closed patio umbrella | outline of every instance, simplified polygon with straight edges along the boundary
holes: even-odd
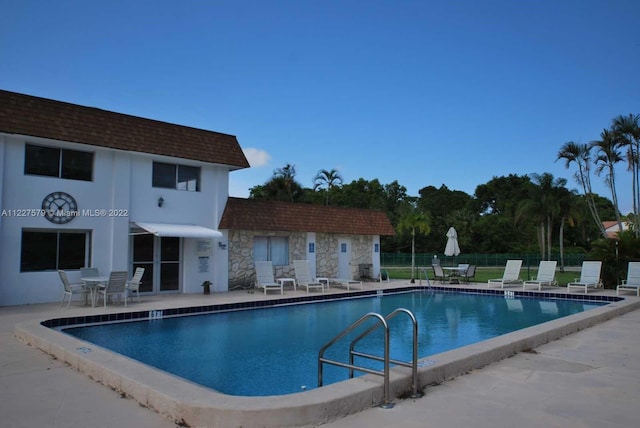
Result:
[[[444,253],[447,256],[456,256],[460,254],[460,249],[458,243],[457,235],[456,230],[452,227],[450,227],[446,235],[448,237]]]

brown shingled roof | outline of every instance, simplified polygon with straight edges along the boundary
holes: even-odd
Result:
[[[232,169],[247,168],[249,164],[241,149],[235,136],[122,114],[94,108],[0,90],[0,132],[39,137],[86,144],[122,150],[149,153],[231,166]]]
[[[334,233],[360,235],[395,235],[394,229],[385,213],[381,211],[361,209],[336,207],[308,204],[261,200],[234,198],[229,198],[219,226],[222,230],[250,230]]]

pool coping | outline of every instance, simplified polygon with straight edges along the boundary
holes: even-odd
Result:
[[[145,312],[148,320],[154,311],[133,312],[93,315],[86,317],[66,317],[53,320],[35,320],[19,324],[15,327],[15,335],[21,340],[44,351],[106,386],[122,393],[174,420],[190,426],[206,426],[281,427],[319,424],[378,405],[383,400],[383,387],[380,377],[367,375],[300,393],[277,396],[259,397],[230,396],[212,390],[60,332],[50,327],[75,324],[78,318],[83,318],[86,323],[126,319],[144,319]],[[433,286],[435,290],[503,295],[507,298],[525,296],[548,298],[568,298],[584,300],[603,300],[611,302],[607,305],[551,321],[467,346],[420,359],[419,380],[420,389],[426,389],[428,400],[428,386],[437,384],[520,352],[528,350],[639,308],[640,300],[614,296],[563,294],[556,291],[546,292]],[[187,308],[162,309],[162,315],[210,312],[214,310],[231,310],[341,298],[346,298],[344,294],[337,296],[319,295]],[[390,377],[392,397],[407,396],[411,389],[411,374],[409,368],[393,367]],[[372,290],[349,293],[349,297],[402,292],[426,287],[411,286],[387,290]]]

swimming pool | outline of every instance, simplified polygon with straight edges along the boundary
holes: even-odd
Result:
[[[290,293],[283,296],[265,296],[261,294],[231,293],[206,299],[196,295],[178,296],[159,296],[125,308],[113,307],[97,311],[93,308],[59,312],[61,316],[53,318],[35,318],[15,326],[14,333],[18,339],[49,354],[96,381],[177,422],[192,426],[290,427],[316,425],[380,404],[384,396],[381,378],[368,375],[300,393],[265,397],[231,396],[193,383],[61,332],[61,328],[98,323],[131,320],[148,320],[157,318],[322,301],[328,299],[402,292],[423,288],[415,286],[392,283],[388,285],[370,285],[363,291],[320,293]],[[639,308],[640,300],[600,292],[587,295],[571,294],[572,299],[607,302],[604,306],[547,322],[422,359],[418,372],[420,389],[426,388],[424,400],[428,400],[430,387],[525,350],[531,349]],[[459,287],[433,286],[433,290],[490,294],[511,297],[531,296],[547,299],[568,297],[562,287],[541,292],[487,289],[486,284]],[[400,397],[411,391],[412,380],[409,369],[394,366],[391,370],[391,397]]]
[[[573,300],[504,297],[504,295],[439,292],[419,290],[393,294],[369,296],[308,304],[289,305],[250,310],[239,310],[195,316],[186,316],[62,329],[66,333],[226,394],[244,396],[264,396],[290,394],[317,388],[318,351],[322,346],[364,314],[374,312],[385,316],[398,308],[405,308],[414,313],[418,322],[418,356],[422,358],[454,349],[558,318],[598,307],[605,303]],[[391,358],[410,362],[412,355],[412,325],[406,318],[391,321]],[[382,356],[383,330],[379,329],[359,343],[358,350]],[[348,379],[348,370],[333,366],[325,366],[323,375],[324,385]],[[349,336],[328,350],[327,357],[347,363]],[[358,359],[357,364],[381,371],[382,364],[370,360]],[[362,332],[364,328],[353,332],[351,338]]]

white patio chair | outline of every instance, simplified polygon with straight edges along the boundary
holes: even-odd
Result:
[[[141,283],[141,281],[145,271],[145,268],[139,267],[135,270],[133,277],[126,283],[126,287],[127,291],[125,299],[128,299],[131,294],[136,293],[138,303],[140,303],[140,299],[139,290]]]
[[[108,298],[114,295],[123,296],[124,304],[127,307],[126,288],[126,284],[128,275],[128,271],[112,271],[110,274],[109,279],[105,287],[98,290],[98,298],[101,294],[104,301],[104,307],[106,308]]]
[[[522,260],[507,260],[507,261],[503,275],[503,277],[498,279],[488,279],[488,286],[495,286],[499,285],[503,289],[505,285],[518,284],[523,283],[519,276],[522,264]]]
[[[525,290],[527,285],[537,286],[540,292],[543,286],[553,286],[557,285],[555,278],[556,269],[557,265],[557,261],[540,261],[540,262],[536,278],[537,279],[524,281],[523,286],[523,290]]]
[[[283,287],[283,283],[275,280],[273,270],[272,261],[255,261],[256,281],[256,288],[263,288],[265,296],[268,290],[280,290],[280,294],[284,294]]]
[[[570,292],[572,288],[583,288],[586,295],[589,288],[596,288],[600,286],[600,278],[602,262],[600,261],[584,261],[582,265],[581,276],[574,281],[567,284],[567,291]]]
[[[98,277],[99,275],[99,270],[96,268],[88,267],[84,267],[80,269],[80,274],[81,278],[90,277]]]
[[[324,283],[311,276],[308,261],[306,260],[294,260],[294,268],[297,285],[307,288],[307,293],[309,293],[309,289],[319,289],[324,293]]]
[[[637,296],[640,297],[640,262],[629,262],[628,267],[627,277],[622,283],[617,286],[616,291],[617,296],[621,290],[631,291],[635,291]]]
[[[71,284],[65,271],[63,270],[58,270],[59,275],[63,286],[63,291],[61,303],[63,307],[66,296],[69,296],[69,300],[67,303],[67,308],[69,308],[73,295],[75,294],[84,296],[85,304],[87,301],[89,291],[84,284]]]

